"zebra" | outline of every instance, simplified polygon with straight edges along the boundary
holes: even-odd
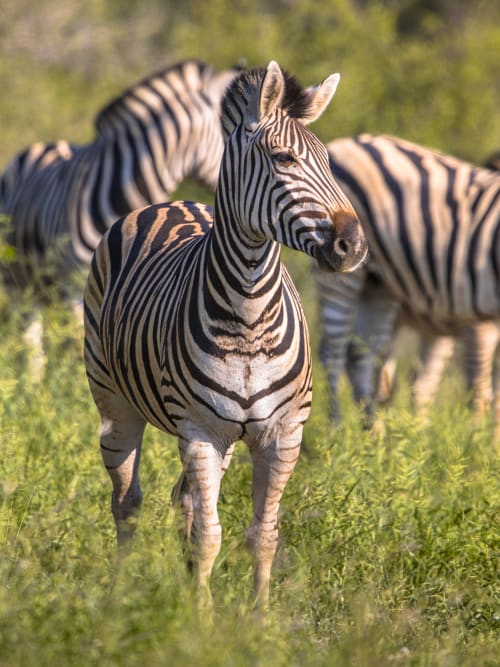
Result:
[[[61,141],[51,144],[38,143],[24,150],[9,163],[0,181],[0,213],[9,219],[7,241],[15,250],[15,259],[1,266],[7,288],[34,286],[39,297],[45,297],[46,284],[57,287],[64,297],[74,301],[78,311],[81,291],[68,288],[70,278],[89,265],[93,253],[103,234],[116,219],[139,207],[167,200],[183,179],[191,175],[213,190],[216,184],[223,147],[220,119],[220,104],[224,91],[238,73],[237,69],[220,71],[205,63],[193,59],[179,62],[154,73],[135,84],[104,106],[95,119],[96,136],[89,144],[76,145]],[[41,324],[35,320],[35,327],[41,337]]]
[[[495,358],[500,337],[500,327],[496,321],[482,321],[461,327],[459,336],[437,336],[428,331],[420,332],[419,366],[415,374],[412,390],[414,404],[419,412],[424,412],[434,399],[445,368],[454,353],[456,339],[460,339],[463,345],[462,355],[467,389],[471,395],[475,418],[483,418],[493,404],[496,427],[500,436],[500,395],[498,383],[495,377]],[[381,366],[375,393],[376,402],[386,402],[392,396],[396,366],[396,357],[393,349],[395,336],[394,335],[389,357]],[[483,166],[489,169],[500,171],[500,152],[493,153],[483,162]],[[404,323],[404,313],[396,321],[396,333]]]
[[[433,391],[432,378],[438,374],[452,351],[452,337],[463,335],[483,342],[472,348],[466,363],[471,384],[477,388],[477,405],[486,397],[478,377],[495,345],[492,334],[500,313],[498,293],[499,268],[498,247],[500,200],[500,174],[398,138],[384,135],[363,134],[333,141],[327,145],[332,171],[353,204],[366,232],[371,256],[366,265],[352,274],[339,276],[317,273],[322,334],[320,357],[327,371],[331,397],[330,413],[335,420],[340,418],[337,392],[341,372],[345,369],[353,387],[354,398],[364,404],[368,424],[372,421],[378,370],[390,351],[395,321],[404,321],[424,335],[424,369],[414,389],[416,404],[424,405]]]
[[[186,535],[191,546],[201,606],[210,606],[209,576],[222,542],[217,506],[221,478],[228,467],[236,440],[247,444],[252,458],[254,516],[247,533],[247,543],[254,557],[254,604],[267,607],[271,566],[278,542],[277,513],[282,493],[297,460],[303,426],[309,414],[311,401],[311,354],[305,318],[296,289],[280,258],[280,243],[305,252],[333,271],[352,271],[367,255],[363,231],[349,202],[331,176],[325,146],[305,127],[322,114],[335,92],[340,75],[332,74],[316,87],[303,88],[273,60],[266,67],[245,71],[234,81],[223,99],[222,116],[225,146],[213,209],[205,204],[179,201],[146,207],[118,220],[104,236],[93,258],[84,297],[85,321],[84,357],[91,391],[101,415],[101,454],[113,485],[112,506],[119,546],[129,543],[142,497],[139,479],[139,459],[143,432],[147,422],[177,437],[183,471],[172,495],[184,511]]]

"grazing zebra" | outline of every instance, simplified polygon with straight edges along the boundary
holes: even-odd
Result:
[[[326,149],[305,125],[315,120],[329,103],[340,77],[332,74],[318,86],[304,90],[273,61],[266,67],[243,73],[233,82],[223,102],[222,120],[226,143],[216,193],[214,211],[206,205],[184,202],[156,205],[134,212],[116,222],[102,240],[95,253],[85,293],[85,358],[90,387],[102,418],[101,453],[113,484],[112,507],[119,545],[127,542],[133,527],[127,520],[140,508],[139,455],[146,421],[177,437],[184,470],[173,494],[183,506],[187,535],[192,544],[201,601],[210,602],[208,580],[222,540],[217,507],[221,479],[230,462],[235,440],[245,441],[253,459],[253,520],[248,531],[248,544],[255,558],[254,587],[257,604],[267,604],[270,570],[277,544],[277,513],[281,496],[298,456],[303,426],[309,414],[311,398],[311,358],[306,323],[296,289],[280,260],[280,243],[307,253],[332,270],[353,270],[366,255],[366,241],[351,205],[331,177]]]
[[[389,353],[396,319],[406,322],[424,334],[423,371],[414,389],[416,403],[425,403],[434,390],[431,381],[451,353],[453,341],[439,336],[480,336],[479,348],[471,349],[466,364],[468,375],[477,388],[477,403],[483,400],[481,382],[476,379],[491,346],[493,322],[500,316],[498,288],[500,265],[499,225],[500,205],[500,174],[397,138],[385,136],[362,135],[333,141],[328,147],[332,171],[355,207],[367,236],[370,252],[368,265],[346,276],[317,275],[323,335],[319,353],[327,370],[331,394],[332,417],[339,418],[337,392],[340,375],[344,367],[353,386],[355,399],[363,403],[369,418],[372,414],[378,369]]]
[[[216,184],[223,145],[220,123],[220,104],[224,91],[237,73],[233,70],[219,72],[207,64],[194,60],[186,60],[151,75],[130,88],[103,108],[95,118],[96,138],[88,144],[79,146],[61,141],[55,144],[35,144],[13,159],[0,180],[0,212],[10,219],[7,241],[15,250],[16,261],[9,261],[1,267],[7,286],[34,286],[41,297],[47,284],[57,286],[64,296],[72,298],[76,291],[67,285],[69,276],[88,264],[101,236],[117,218],[141,206],[166,200],[186,176],[197,178],[214,190]],[[34,323],[41,335],[40,324]]]

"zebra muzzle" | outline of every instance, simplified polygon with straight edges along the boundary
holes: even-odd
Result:
[[[333,224],[330,237],[320,249],[317,258],[320,267],[339,272],[347,272],[356,269],[365,259],[367,255],[367,242],[361,225],[356,215],[352,212],[342,211],[336,213],[332,216]]]

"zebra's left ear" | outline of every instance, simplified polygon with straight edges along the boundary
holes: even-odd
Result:
[[[299,120],[306,125],[313,122],[319,118],[329,104],[334,95],[340,80],[340,74],[336,73],[329,76],[316,86],[312,86],[304,91],[309,99],[309,106],[305,112]]]

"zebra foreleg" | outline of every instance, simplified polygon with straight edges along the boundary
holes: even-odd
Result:
[[[294,432],[293,437],[286,438],[282,436],[263,447],[258,445],[250,449],[253,462],[253,500],[254,512],[253,519],[247,533],[247,545],[251,552],[254,560],[254,594],[255,606],[261,608],[267,608],[269,599],[269,586],[271,570],[278,543],[278,513],[280,501],[286,484],[295,466],[299,454],[301,433],[301,428],[300,433]]]
[[[142,495],[139,477],[140,452],[145,423],[135,412],[131,412],[130,406],[121,398],[114,396],[112,400],[107,401],[107,409],[103,409],[103,403],[99,405],[102,419],[100,445],[103,462],[111,479],[113,487],[111,507],[116,526],[118,547],[123,548],[130,542],[135,530],[137,519],[142,501]]]
[[[362,406],[365,414],[364,426],[368,428],[372,426],[375,412],[376,396],[376,385],[380,368],[387,358],[390,351],[395,321],[398,309],[398,303],[391,294],[375,275],[370,274],[367,278],[363,291],[360,296],[354,331],[348,346],[347,354],[346,371],[352,387],[355,401]]]
[[[183,471],[172,490],[171,496],[174,507],[181,506],[184,518],[184,530],[183,535],[189,544],[191,541],[191,534],[193,519],[193,501],[189,486],[188,480],[186,475]],[[233,443],[228,449],[224,457],[221,468],[221,480],[228,468],[234,451],[235,443]]]
[[[332,422],[337,425],[341,420],[341,414],[339,396],[339,387],[340,379],[345,368],[348,343],[351,337],[355,324],[359,299],[366,279],[366,269],[359,268],[351,273],[337,273],[315,269],[315,275],[319,297],[319,314],[321,325],[321,338],[319,350],[320,360],[327,373],[330,400],[329,415]]]
[[[201,608],[212,607],[212,599],[209,584],[214,562],[220,550],[222,534],[217,508],[222,472],[223,457],[212,443],[200,440],[187,441],[179,437],[179,449],[186,481],[181,483],[181,492],[184,485],[184,492],[180,498],[186,518],[186,527],[192,550],[193,567],[196,578],[199,596],[199,604]]]

